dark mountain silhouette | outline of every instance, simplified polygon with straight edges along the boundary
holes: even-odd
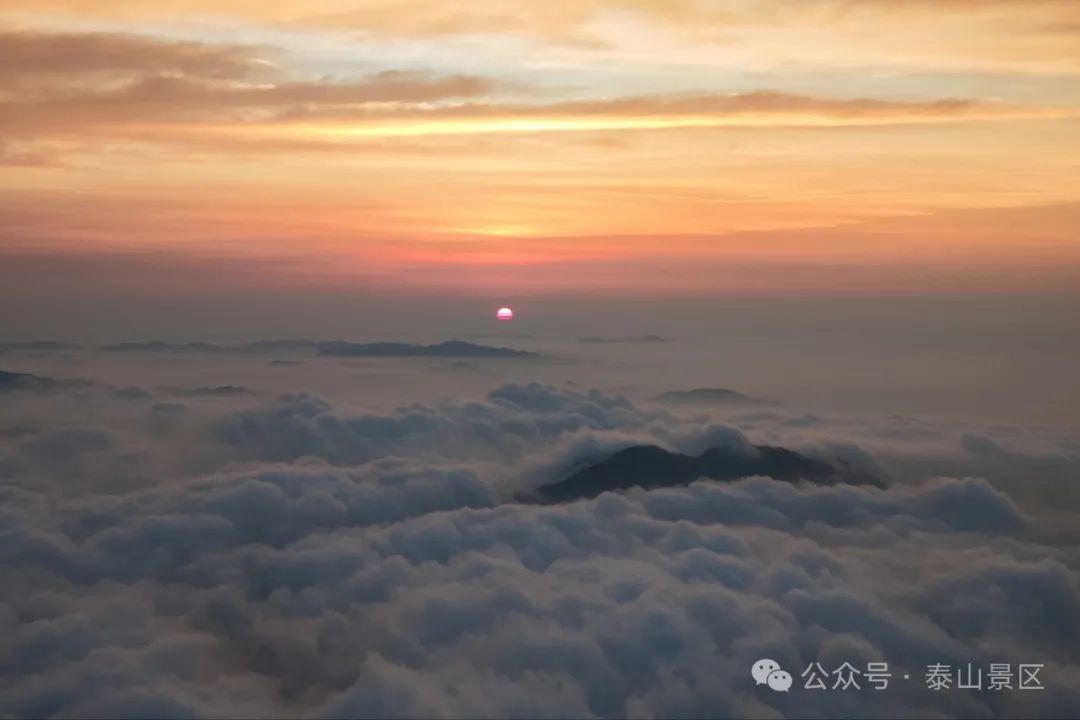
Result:
[[[150,393],[143,389],[136,386],[129,386],[115,389],[111,392],[115,397],[126,400],[141,400],[151,397]]]
[[[744,453],[724,447],[711,448],[697,457],[671,452],[659,447],[649,445],[632,447],[619,451],[605,460],[580,470],[564,480],[537,488],[532,496],[518,499],[544,503],[560,503],[595,497],[604,492],[624,490],[635,487],[647,489],[687,485],[701,478],[729,481],[752,476],[763,476],[789,482],[804,480],[819,484],[845,483],[883,485],[882,481],[863,472],[851,470],[841,463],[831,463],[780,447],[754,445],[752,453]]]
[[[397,342],[356,343],[343,341],[320,343],[318,355],[342,357],[410,357],[471,358],[516,358],[537,357],[535,353],[508,348],[480,345],[463,341],[448,341],[433,345],[422,345]]]
[[[671,342],[671,339],[653,334],[648,335],[627,337],[613,337],[589,336],[578,338],[578,342],[585,343],[599,344],[610,343],[658,343]]]
[[[50,391],[65,388],[79,388],[95,384],[85,380],[59,379],[38,376],[27,373],[0,371],[0,392],[25,391]]]
[[[0,392],[4,392],[18,390],[37,390],[52,389],[56,384],[54,380],[37,376],[32,374],[0,371]]]
[[[697,388],[692,390],[680,391],[671,391],[665,392],[653,398],[653,400],[659,402],[683,404],[708,404],[712,403],[747,404],[763,404],[768,402],[762,399],[748,396],[733,390],[722,388]]]
[[[175,343],[160,341],[146,341],[144,342],[124,342],[99,346],[100,350],[110,352],[137,353],[169,352],[192,353],[217,353],[228,352],[229,349],[215,344],[203,342]]]
[[[255,392],[248,387],[233,385],[222,385],[211,387],[201,387],[180,391],[180,394],[190,397],[224,397],[244,395],[249,395]]]
[[[484,333],[468,333],[463,336],[474,339],[530,339],[534,336],[530,333],[493,332],[486,332]]]
[[[306,339],[293,339],[289,340],[264,340],[251,342],[244,346],[244,349],[251,352],[264,352],[269,353],[286,351],[305,350],[314,350],[323,344],[318,341]]]
[[[515,358],[538,357],[537,353],[454,340],[428,345],[399,342],[379,342],[361,343],[341,340],[323,341],[304,339],[254,341],[243,345],[220,345],[204,342],[192,342],[178,343],[163,341],[123,342],[99,346],[100,351],[132,354],[147,353],[197,353],[210,354],[233,353],[253,353],[268,354],[298,352],[333,357],[423,357],[446,358]]]

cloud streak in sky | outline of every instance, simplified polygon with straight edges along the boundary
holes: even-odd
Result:
[[[1068,62],[1080,59],[1080,40],[1068,30],[1080,22],[1080,12],[1071,0],[763,0],[753,2],[688,0],[661,3],[653,0],[557,0],[536,5],[502,0],[479,0],[464,7],[450,7],[432,0],[413,2],[406,13],[392,0],[338,0],[334,2],[231,2],[227,9],[206,0],[175,0],[151,8],[127,0],[107,1],[88,5],[70,0],[45,0],[37,4],[40,12],[128,21],[154,17],[212,17],[255,24],[284,24],[316,30],[347,28],[374,37],[437,39],[459,36],[519,36],[573,48],[632,50],[633,34],[622,38],[615,30],[647,24],[655,32],[707,43],[721,41],[736,51],[748,48],[764,51],[758,61],[771,64],[774,54],[786,54],[803,62],[862,64],[868,67],[950,66],[967,69],[1024,72],[1069,71]],[[804,39],[825,34],[834,48]],[[25,10],[17,1],[5,0],[0,9]],[[923,42],[906,44],[916,32]],[[782,44],[798,36],[805,42]]]
[[[337,138],[583,131],[666,130],[736,127],[823,127],[1075,117],[1077,110],[1064,105],[1020,106],[971,98],[920,100],[819,97],[767,90],[729,93],[692,93],[527,103],[475,99],[499,94],[528,95],[539,90],[492,77],[389,68],[356,79],[300,78],[283,66],[281,49],[163,39],[126,33],[85,33],[11,29],[0,32],[0,89],[8,91],[0,129],[17,138],[90,134],[177,143],[206,132],[247,134],[256,139],[293,139],[314,141]]]

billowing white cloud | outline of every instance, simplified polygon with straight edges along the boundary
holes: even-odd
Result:
[[[1008,453],[1014,468],[1069,463],[1026,455],[973,435],[947,459],[914,444],[925,459],[901,464],[903,441],[842,433],[843,424],[759,414],[748,433],[760,443],[763,426],[806,454],[852,458],[892,475],[889,487],[787,483],[759,477],[603,495],[574,503],[542,506],[513,502],[514,492],[565,477],[571,470],[628,445],[646,442],[692,454],[708,447],[751,448],[749,437],[734,428],[637,406],[624,397],[535,384],[502,386],[482,400],[407,406],[387,413],[343,411],[312,395],[197,400],[166,428],[144,423],[154,397],[118,398],[109,389],[71,393],[72,416],[0,438],[0,713],[23,716],[609,717],[736,716],[1061,716],[1080,711],[1080,554],[1043,531],[1042,519],[985,478],[931,472],[935,463],[969,471],[991,454]],[[1042,692],[930,692],[922,681],[926,664],[1046,663]],[[797,674],[817,660],[827,667],[887,660],[896,673],[890,691],[809,691]],[[790,694],[755,687],[748,667],[760,657],[772,657],[796,677]],[[119,488],[104,481],[123,468],[132,482]]]

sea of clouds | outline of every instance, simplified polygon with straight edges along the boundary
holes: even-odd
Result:
[[[229,390],[202,359],[204,382],[188,388],[135,387],[104,383],[5,392],[0,405],[0,715],[18,717],[703,717],[893,717],[926,716],[1076,717],[1080,706],[1080,443],[1046,428],[971,428],[904,417],[858,418],[811,415],[777,406],[685,411],[570,384],[497,383],[486,393],[376,411],[293,388]],[[630,445],[650,444],[685,453],[774,444],[825,459],[840,459],[885,480],[884,486],[793,484],[760,477],[613,493],[553,506],[514,499]],[[929,664],[1043,663],[1040,691],[927,690],[923,674]],[[888,661],[895,674],[889,690],[806,690],[798,673],[815,661],[828,668]],[[788,694],[755,685],[749,667],[762,657],[774,659],[796,678]]]

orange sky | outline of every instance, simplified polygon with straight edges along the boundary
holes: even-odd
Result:
[[[165,1],[0,1],[0,258],[87,257],[87,283],[104,257],[146,257],[146,274],[219,260],[217,281],[242,285],[431,289],[474,294],[566,292],[679,293],[1042,291],[1080,288],[1080,3],[1063,0],[482,0]]]

